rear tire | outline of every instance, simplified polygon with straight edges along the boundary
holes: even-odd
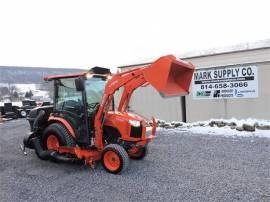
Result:
[[[53,123],[49,125],[44,131],[41,139],[42,145],[45,149],[48,149],[57,150],[57,147],[62,146],[67,146],[72,147],[76,146],[76,144],[73,138],[62,124],[58,123]]]
[[[129,155],[131,159],[137,160],[141,160],[146,157],[147,153],[148,153],[148,149],[146,145],[145,147],[140,148],[138,152],[134,154],[131,154]]]
[[[102,158],[101,158],[104,169],[110,173],[116,174],[124,171],[128,168],[129,160],[128,155],[124,148],[121,146],[117,144],[108,144],[104,149],[102,153]]]

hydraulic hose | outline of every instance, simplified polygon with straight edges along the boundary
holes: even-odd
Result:
[[[42,160],[51,160],[55,162],[73,163],[82,163],[83,161],[79,159],[72,157],[68,157],[60,154],[53,150],[44,150],[41,145],[40,140],[40,138],[36,137],[31,139],[32,146],[33,146],[38,157]]]

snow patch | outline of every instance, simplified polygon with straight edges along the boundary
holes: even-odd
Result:
[[[167,134],[176,134],[182,132],[187,134],[204,135],[210,135],[230,137],[259,137],[270,138],[270,120],[266,120],[250,119],[252,118],[239,120],[237,119],[234,118],[230,119],[212,119],[207,121],[203,121],[191,123],[176,122],[166,122],[162,120],[157,120],[161,127],[157,127],[157,131],[166,131]],[[237,127],[241,127],[246,124],[254,127],[255,131],[249,132],[251,131],[241,131],[234,129]],[[152,128],[153,127],[147,127],[147,132],[150,133]],[[179,123],[181,126],[175,127],[175,123]],[[261,128],[267,128],[263,130]],[[219,124],[212,124],[217,123]]]
[[[268,130],[257,130],[253,132],[241,131],[236,130],[231,128],[227,126],[221,128],[214,126],[216,127],[205,126],[207,127],[194,126],[196,127],[191,127],[186,129],[187,132],[190,132],[194,134],[206,134],[211,135],[231,137],[235,136],[246,137],[252,137],[254,136],[259,137],[263,137],[270,138],[270,131]],[[176,128],[175,131],[176,133],[178,128]],[[173,128],[172,130],[174,130]],[[183,129],[182,130],[183,132]]]

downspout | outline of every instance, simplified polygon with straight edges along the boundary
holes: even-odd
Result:
[[[186,123],[187,122],[186,115],[186,97],[185,96],[181,96],[180,99],[181,105],[182,117],[182,121]]]

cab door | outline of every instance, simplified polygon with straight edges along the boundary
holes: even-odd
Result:
[[[55,95],[54,112],[54,116],[59,116],[63,118],[68,121],[75,131],[76,135],[76,143],[81,146],[89,144],[89,140],[87,132],[87,125],[88,125],[85,121],[85,117],[88,114],[84,114],[84,107],[88,104],[83,102],[83,93],[82,91],[78,91],[76,90],[75,81],[76,78],[62,78],[64,79],[59,79],[55,80]]]

